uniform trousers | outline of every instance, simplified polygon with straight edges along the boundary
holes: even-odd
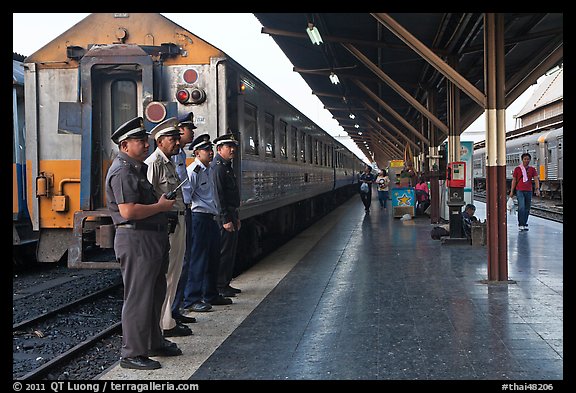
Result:
[[[176,322],[172,315],[172,307],[175,297],[179,281],[182,271],[183,261],[186,245],[186,233],[185,216],[182,214],[178,214],[178,224],[174,232],[169,235],[170,246],[169,257],[169,264],[166,276],[167,287],[166,294],[162,308],[162,316],[161,327],[165,330],[171,329],[176,326]]]
[[[232,279],[234,265],[238,241],[238,236],[239,232],[234,223],[234,231],[230,232],[226,230],[220,225],[220,243],[221,247],[220,256],[220,262],[217,285],[219,290],[222,290],[228,287]]]
[[[192,229],[193,233],[188,274],[188,280],[184,292],[183,308],[189,308],[195,303],[202,301],[209,303],[218,296],[217,281],[219,267],[220,249],[220,234],[218,225],[211,214],[192,212]]]
[[[184,255],[181,275],[178,284],[177,289],[174,300],[172,304],[172,316],[180,315],[180,309],[182,306],[182,300],[183,302],[185,288],[188,280],[188,274],[190,262],[191,247],[192,239],[192,217],[190,208],[187,208],[185,216],[186,230],[186,247]]]
[[[149,349],[156,349],[164,346],[164,340],[160,324],[162,305],[166,294],[166,274],[169,262],[169,241],[166,233],[144,230],[137,230],[117,227],[114,243],[115,256],[119,262],[124,286],[124,297],[121,320],[122,324],[122,338],[121,357],[147,356]]]

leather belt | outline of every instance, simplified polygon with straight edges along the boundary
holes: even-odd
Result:
[[[200,212],[196,212],[192,211],[193,216],[194,215],[198,215],[208,217],[214,219],[215,215],[210,213]]]
[[[167,225],[162,224],[144,223],[129,223],[125,224],[122,224],[116,225],[116,228],[121,228],[137,230],[144,230],[160,232],[165,232],[169,231]]]

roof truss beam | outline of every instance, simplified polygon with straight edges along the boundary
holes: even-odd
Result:
[[[415,108],[424,116],[430,120],[434,125],[447,134],[448,132],[448,127],[415,99],[397,83],[375,64],[372,62],[356,48],[352,45],[343,43],[342,46],[346,49],[383,81]]]
[[[394,34],[417,53],[425,60],[441,73],[480,106],[485,109],[487,104],[485,94],[477,88],[444,61],[430,49],[399,24],[386,13],[370,13],[374,18]]]

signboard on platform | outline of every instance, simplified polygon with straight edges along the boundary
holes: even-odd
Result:
[[[391,196],[393,213],[394,217],[401,217],[405,214],[409,214],[414,217],[415,207],[415,201],[416,201],[414,188],[408,188],[395,188],[391,190]]]

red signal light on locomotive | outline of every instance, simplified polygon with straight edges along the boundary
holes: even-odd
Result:
[[[183,89],[178,91],[177,90],[176,97],[177,101],[181,103],[181,104],[185,104],[187,103],[189,98],[190,98],[190,94],[187,90]]]
[[[177,91],[176,95],[176,99],[182,104],[187,105],[191,104],[196,105],[203,103],[206,99],[206,94],[203,89],[199,88],[195,88],[191,89],[182,89]]]

